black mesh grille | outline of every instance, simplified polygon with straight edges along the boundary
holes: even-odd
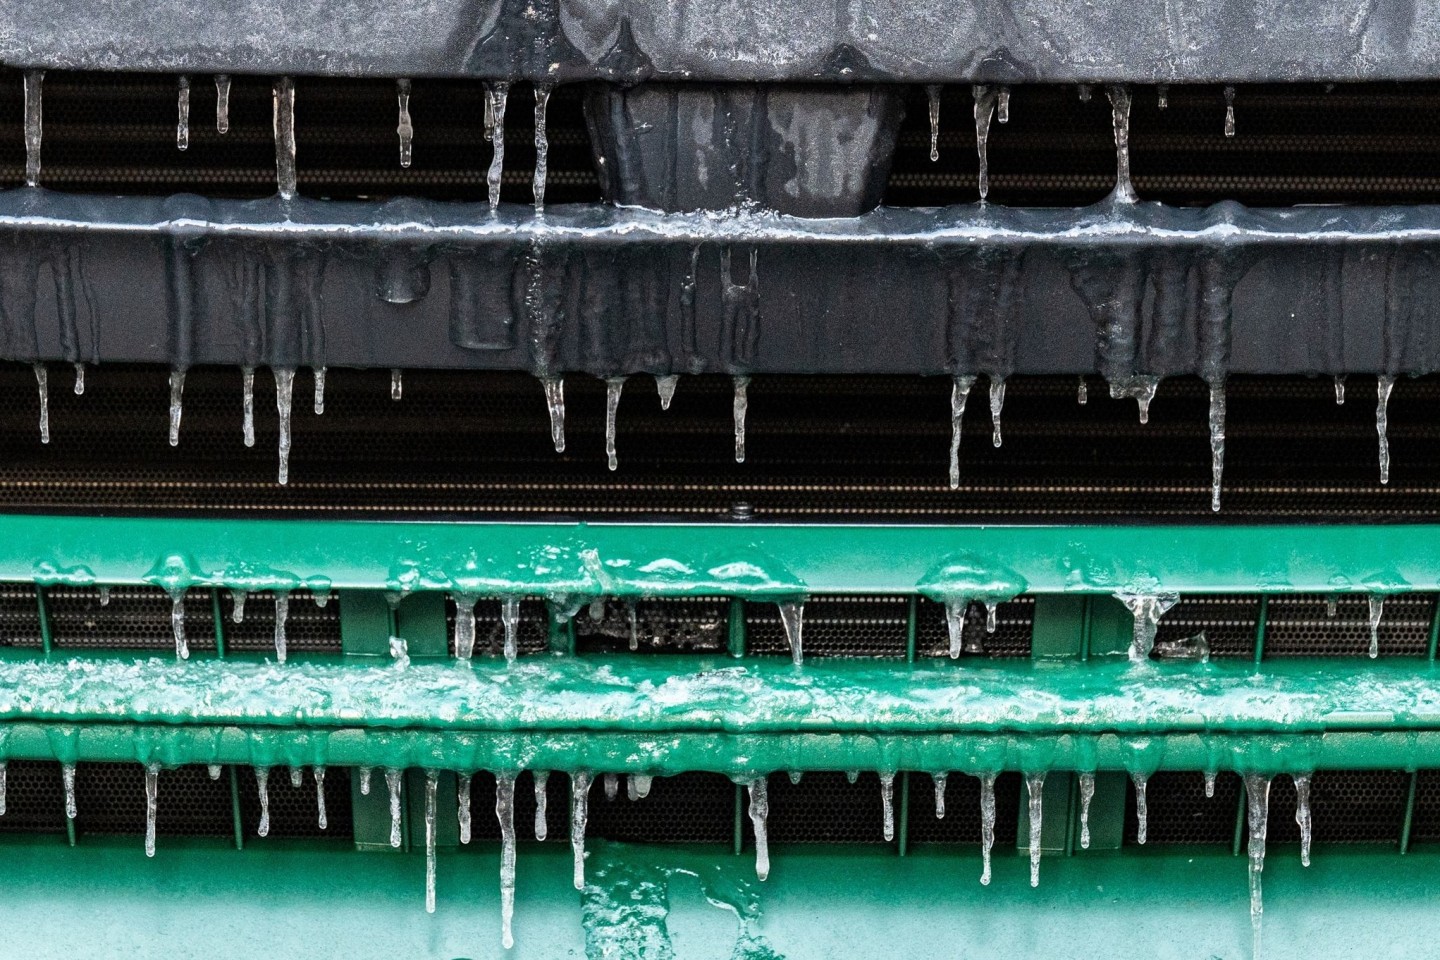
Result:
[[[728,642],[730,601],[726,598],[701,598],[642,600],[635,603],[634,636],[638,652],[671,653],[716,653],[726,650]],[[577,648],[581,653],[628,651],[631,639],[631,622],[629,608],[625,603],[607,602],[599,622],[589,616],[589,610],[582,610],[575,620]]]
[[[1401,837],[1411,775],[1402,771],[1376,770],[1335,771],[1325,770],[1314,773],[1311,789],[1311,811],[1314,843],[1398,843]],[[1296,794],[1292,778],[1278,775],[1271,783],[1267,841],[1273,843],[1299,843],[1299,828],[1295,820]]]
[[[1254,595],[1186,596],[1161,618],[1156,638],[1157,646],[1193,637],[1203,632],[1212,658],[1253,657],[1260,598]]]
[[[1369,604],[1365,596],[1343,596],[1334,598],[1335,616],[1329,616],[1327,598],[1321,595],[1273,596],[1269,601],[1264,651],[1266,657],[1301,656],[1366,656],[1370,645]],[[1435,605],[1435,594],[1406,594],[1386,598],[1378,631],[1380,655],[1423,655],[1427,652]]]
[[[802,619],[802,646],[805,657],[839,656],[905,658],[907,643],[908,599],[904,597],[841,597],[821,596],[811,598],[804,603]],[[746,653],[758,655],[790,655],[790,650],[777,605],[770,603],[746,603]]]
[[[142,834],[145,829],[145,771],[141,765],[133,763],[80,763],[76,773],[76,829],[78,834]],[[231,788],[227,771],[217,780],[210,780],[205,766],[187,766],[160,772],[158,779],[156,829],[158,835],[183,836],[233,836]]]
[[[110,587],[107,592],[97,587],[54,587],[46,589],[46,601],[54,645],[57,649],[82,648],[175,650],[175,638],[172,623],[173,602],[169,594],[157,587]],[[192,650],[215,650],[214,618],[211,592],[205,588],[186,591],[184,602],[184,627],[187,646]]]
[[[1147,781],[1147,845],[1233,844],[1241,786],[1240,776],[1229,772],[1219,773],[1215,778],[1213,796],[1206,797],[1205,776],[1198,772],[1163,772],[1152,775]],[[1138,821],[1135,785],[1132,781],[1127,790],[1124,832],[1124,842],[1128,845],[1138,843]]]
[[[300,788],[292,786],[289,767],[274,767],[269,770],[268,787],[271,838],[303,838],[354,841],[350,772],[347,768],[326,768],[325,791],[328,826],[324,831],[318,827],[318,808],[314,778],[309,767],[303,770]],[[259,795],[254,770],[241,766],[237,769],[241,815],[246,843],[256,838],[260,817]]]
[[[0,817],[0,832],[49,833],[62,833],[66,831],[64,797],[60,763],[51,761],[10,760],[6,765],[6,813]]]
[[[339,653],[341,649],[339,607],[333,596],[324,596],[324,607],[316,603],[316,595],[308,590],[289,591],[286,621],[286,652]],[[229,650],[271,652],[275,650],[275,595],[269,591],[247,594],[244,603],[242,621],[236,624],[234,616],[235,596],[231,591],[222,591],[220,596],[225,642]]]
[[[962,650],[982,649],[987,656],[1001,658],[1027,658],[1031,656],[1031,640],[1035,601],[1033,597],[1020,597],[1013,601],[1000,604],[996,610],[997,628],[994,633],[987,632],[987,612],[983,604],[971,604],[966,610],[962,639]],[[923,657],[947,657],[949,653],[949,638],[945,605],[921,598],[917,611],[917,655]]]
[[[690,773],[672,777],[654,778],[647,798],[628,800],[627,785],[622,777],[614,800],[607,799],[601,782],[592,787],[589,804],[588,835],[629,842],[686,843],[732,843],[734,835],[735,785],[727,778],[718,774]]]
[[[0,646],[27,648],[40,648],[43,644],[35,586],[31,584],[0,584]]]
[[[981,782],[978,778],[958,773],[950,773],[946,779],[945,800],[946,814],[943,819],[936,818],[934,781],[928,776],[912,772],[911,777],[908,835],[909,843],[980,843],[982,839],[980,811]],[[1023,784],[1022,777],[1016,773],[1006,773],[997,777],[995,788],[996,809],[995,842],[997,847],[1013,845],[1016,841]]]
[[[479,840],[499,840],[500,832],[496,811],[496,782],[492,773],[476,772],[471,779],[472,838]],[[548,775],[545,789],[547,840],[562,841],[569,836],[570,779],[563,773],[553,772]],[[523,772],[516,779],[514,819],[517,839],[533,839],[536,809],[535,784],[532,772]],[[597,801],[604,801],[597,788],[590,795],[590,823],[594,823],[594,813]]]
[[[542,600],[521,600],[516,635],[518,654],[524,656],[543,652],[548,648],[549,638],[548,608]],[[493,599],[481,599],[474,606],[476,626],[474,656],[501,656],[504,651],[504,627],[501,618],[501,601]],[[453,657],[455,650],[455,602],[447,598],[446,612],[447,649]]]
[[[771,843],[883,843],[883,811],[879,778],[874,772],[862,772],[852,784],[845,773],[833,772],[805,773],[799,784],[792,784],[788,774],[773,774],[768,779],[769,814],[767,821],[767,836]],[[747,814],[742,825],[746,846],[753,846],[753,828]],[[900,784],[897,776],[894,792],[896,817],[900,816]],[[742,795],[742,802],[748,812],[748,795]]]
[[[1440,770],[1421,770],[1416,777],[1416,793],[1411,835],[1411,843],[1420,843],[1440,841]]]

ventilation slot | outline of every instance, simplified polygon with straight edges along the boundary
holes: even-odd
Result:
[[[157,587],[110,587],[108,603],[101,604],[103,595],[99,587],[56,587],[45,590],[53,644],[58,649],[101,649],[174,650],[176,643],[172,619],[173,603],[169,594]],[[186,642],[191,651],[212,651],[216,650],[212,599],[210,590],[192,589],[186,592],[183,605]]]

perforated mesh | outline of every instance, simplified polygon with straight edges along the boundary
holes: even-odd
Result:
[[[846,773],[834,772],[805,773],[799,785],[792,784],[787,774],[775,774],[768,778],[769,815],[767,821],[767,835],[770,843],[883,843],[883,810],[878,776],[872,772],[861,772],[855,783],[849,783]],[[747,814],[742,825],[745,845],[753,848],[753,828]],[[895,816],[899,817],[900,786],[898,776],[895,787]],[[748,805],[748,795],[742,795],[742,803]]]
[[[946,815],[942,820],[935,817],[936,806],[933,780],[927,774],[911,773],[908,837],[909,843],[980,843],[982,839],[980,811],[981,784],[979,778],[959,773],[947,775],[945,797]],[[1015,844],[1016,840],[1023,783],[1019,773],[1005,773],[997,778],[995,786],[996,811],[995,840],[997,847]]]
[[[175,650],[175,638],[172,622],[173,603],[169,594],[157,587],[118,586],[109,589],[109,602],[102,605],[102,593],[99,587],[52,587],[46,589],[46,600],[54,646],[58,649],[81,648]],[[186,591],[184,602],[184,626],[187,646],[192,650],[211,651],[215,649],[214,617],[210,590],[197,588]]]
[[[314,592],[307,590],[289,591],[286,624],[286,652],[303,653],[339,653],[341,649],[339,605],[333,596],[326,597],[324,607],[317,605]],[[229,590],[220,592],[224,636],[228,649],[238,651],[274,652],[275,648],[275,595],[269,591],[248,593],[244,602],[243,619],[239,624],[234,621],[235,595]]]
[[[1368,598],[1362,596],[1341,596],[1335,599],[1336,613],[1334,617],[1328,615],[1326,598],[1322,595],[1298,595],[1272,596],[1269,602],[1264,652],[1266,657],[1302,656],[1367,656],[1370,642]],[[1380,656],[1417,656],[1426,654],[1435,606],[1435,594],[1404,594],[1386,598],[1378,631]]]
[[[677,776],[654,779],[648,797],[630,801],[623,777],[614,800],[607,800],[601,783],[594,784],[590,795],[588,835],[629,842],[684,843],[732,843],[734,834],[735,785],[725,776],[705,773],[688,773]]]
[[[269,837],[325,839],[350,842],[354,839],[350,773],[349,768],[327,767],[325,785],[328,826],[323,832],[318,825],[318,809],[314,779],[310,767],[304,769],[300,788],[291,786],[289,767],[270,768],[268,783],[270,818]],[[238,767],[237,772],[242,822],[247,843],[256,838],[260,815],[259,795],[253,768]]]
[[[1403,771],[1376,770],[1334,771],[1326,770],[1314,773],[1311,789],[1311,809],[1314,843],[1398,843],[1401,835],[1411,776]],[[1278,775],[1271,783],[1267,841],[1274,843],[1299,843],[1299,828],[1295,821],[1296,794],[1292,778]]]
[[[635,636],[638,652],[669,653],[718,653],[727,650],[730,602],[727,598],[680,598],[663,600],[641,600],[635,603]],[[602,619],[598,622],[589,617],[589,610],[582,610],[575,620],[577,648],[581,653],[629,651],[631,633],[629,609],[624,602],[606,602]]]
[[[1418,772],[1416,780],[1416,794],[1411,834],[1411,843],[1423,843],[1440,841],[1440,770],[1423,770]]]
[[[500,832],[496,811],[496,781],[492,773],[476,772],[471,779],[472,838],[476,840],[499,840]],[[551,771],[546,782],[546,810],[547,840],[563,842],[569,837],[570,781],[566,774]],[[526,770],[516,778],[514,819],[517,839],[533,839],[536,807],[534,775]],[[597,787],[591,792],[591,823],[594,823],[594,812],[597,800],[604,800]],[[591,833],[587,823],[587,836]]]
[[[1226,771],[1216,775],[1213,797],[1206,797],[1204,774],[1197,772],[1160,771],[1150,776],[1147,783],[1147,845],[1164,845],[1233,844],[1242,779],[1236,774]],[[1135,785],[1132,780],[1127,789],[1124,831],[1124,844],[1138,844],[1138,821]]]
[[[1256,595],[1186,596],[1161,618],[1156,638],[1157,646],[1193,637],[1204,632],[1212,658],[1253,657],[1260,598]]]
[[[156,826],[158,835],[183,836],[233,836],[232,805],[228,770],[217,780],[211,781],[205,766],[186,766],[160,772],[158,779]],[[142,834],[145,829],[145,807],[144,767],[134,763],[80,763],[76,771],[77,834]]]
[[[36,593],[36,587],[32,584],[0,584],[0,646],[27,648],[38,648],[43,645]]]
[[[908,598],[886,596],[855,597],[817,596],[804,602],[802,620],[802,649],[806,657],[834,656],[904,658],[907,644]],[[788,640],[776,605],[772,603],[746,603],[746,653],[757,655],[790,655]]]
[[[1000,604],[997,610],[997,630],[993,633],[987,632],[987,611],[983,604],[971,604],[966,611],[963,631],[962,650],[982,648],[985,655],[994,658],[1029,658],[1032,652],[1031,645],[1035,601],[1033,597],[1023,596],[1013,601]],[[949,657],[949,638],[945,605],[921,598],[917,611],[917,655],[924,657]]]
[[[60,763],[51,761],[10,760],[7,764],[6,813],[0,817],[0,832],[49,833],[62,833],[66,832],[64,800]]]
[[[517,654],[523,656],[541,653],[549,648],[549,611],[545,602],[537,600],[521,600],[516,634]],[[487,598],[479,600],[474,607],[476,626],[474,656],[501,656],[504,652],[504,627],[501,618],[501,601]],[[452,657],[455,652],[455,601],[447,597],[446,614],[447,648]]]

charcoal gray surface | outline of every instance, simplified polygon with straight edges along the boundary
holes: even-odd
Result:
[[[1089,81],[1180,82],[1433,78],[1440,74],[1440,0],[1103,0],[1008,0],[971,4],[924,0],[898,4],[883,0],[784,0],[418,0],[113,0],[31,0],[0,5],[0,62],[16,67],[222,73],[478,77],[539,80],[672,78],[705,80],[858,79],[869,77],[934,82]]]
[[[800,217],[847,217],[870,211],[880,204],[905,106],[898,88],[869,85],[854,86],[648,83],[629,87],[594,83],[584,104],[604,197],[613,202],[667,211],[721,210],[746,203]]]
[[[567,372],[614,373],[1101,373],[1114,383],[1138,375],[1310,372],[1428,373],[1440,369],[1440,209],[1435,206],[1251,209],[1229,202],[1202,209],[1139,203],[1047,210],[968,205],[931,210],[883,208],[858,218],[809,220],[759,213],[666,214],[596,206],[556,207],[539,216],[528,207],[426,202],[216,201],[184,195],[167,198],[78,196],[28,188],[0,193],[0,301],[5,357],[23,359],[146,361],[185,366],[197,363],[510,369],[552,375]]]

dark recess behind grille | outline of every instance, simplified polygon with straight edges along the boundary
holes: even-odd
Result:
[[[1235,137],[1224,137],[1224,101],[1221,86],[1171,86],[1166,110],[1159,110],[1156,87],[1136,87],[1131,122],[1132,169],[1143,198],[1190,206],[1230,199],[1252,205],[1433,202],[1440,193],[1440,129],[1427,120],[1440,104],[1440,85],[1379,83],[1360,85],[1266,85],[1237,88]],[[215,130],[213,78],[192,76],[189,150],[176,149],[177,89],[175,76],[51,72],[45,78],[44,184],[69,191],[259,197],[275,192],[270,80],[258,77],[233,77],[230,132],[222,137]],[[410,108],[415,131],[412,167],[399,167],[396,86],[387,80],[297,78],[296,119],[299,183],[303,195],[324,198],[411,196],[474,201],[484,198],[491,151],[483,132],[482,83],[414,79]],[[1085,103],[1074,86],[1014,86],[1008,123],[990,126],[990,201],[1011,205],[1070,206],[1096,202],[1113,188],[1115,168],[1110,106],[1102,87]],[[900,136],[885,203],[920,207],[976,201],[978,167],[970,88],[955,85],[942,93],[940,159],[930,162],[927,102],[921,87],[907,87],[907,119]],[[552,94],[548,120],[550,148],[548,203],[593,202],[600,199],[580,104],[581,87],[561,86]],[[515,84],[507,108],[504,201],[528,204],[535,156],[532,91]],[[0,186],[19,184],[24,168],[21,75],[0,72]]]

